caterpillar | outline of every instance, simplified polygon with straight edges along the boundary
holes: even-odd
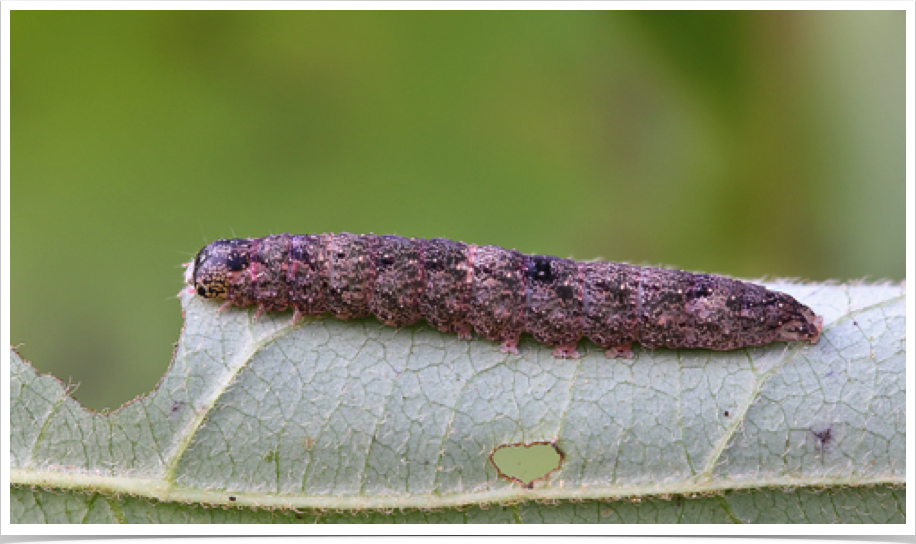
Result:
[[[268,237],[218,240],[206,245],[186,267],[185,280],[191,291],[204,298],[226,300],[220,309],[257,305],[257,314],[294,308],[293,323],[307,315],[330,313],[341,320],[372,315],[385,324],[399,328],[423,319],[437,329],[470,340],[472,328],[485,339],[501,342],[501,351],[515,354],[521,333],[528,332],[537,340],[552,347],[555,358],[578,358],[577,343],[584,336],[605,350],[606,357],[632,357],[632,343],[651,349],[659,347],[727,350],[779,341],[806,341],[817,344],[824,319],[789,295],[754,284],[722,276],[607,262],[582,262],[545,255],[528,255],[496,246],[467,244],[440,238],[418,239],[387,235],[338,234],[278,235]]]

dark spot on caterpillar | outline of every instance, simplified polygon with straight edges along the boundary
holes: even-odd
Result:
[[[227,271],[234,272],[240,271],[248,267],[249,261],[248,257],[242,255],[238,250],[229,252],[226,261]]]
[[[705,298],[713,293],[714,281],[707,275],[702,274],[695,277],[694,298]]]
[[[555,279],[552,270],[551,263],[554,259],[548,256],[533,256],[531,258],[528,270],[528,277],[535,280],[547,283],[551,282]]]
[[[566,285],[556,286],[556,293],[559,298],[565,300],[571,299],[574,295],[574,291],[572,287]]]
[[[379,256],[378,264],[379,268],[386,268],[394,264],[395,260],[393,256],[389,254]]]
[[[204,299],[224,298],[227,304],[243,307],[257,304],[259,313],[296,308],[295,319],[327,312],[344,319],[372,315],[388,325],[399,327],[424,319],[438,330],[470,339],[473,329],[484,338],[502,343],[502,351],[516,353],[520,334],[528,332],[541,342],[555,347],[555,357],[577,357],[576,342],[586,337],[604,349],[608,357],[633,357],[632,344],[637,342],[650,349],[658,347],[726,350],[781,341],[818,342],[823,321],[812,310],[786,294],[722,276],[605,262],[580,262],[543,255],[529,256],[494,246],[479,246],[438,238],[430,239],[346,234],[286,235],[216,241],[203,248],[185,273],[186,282]],[[243,272],[255,265],[255,273]]]
[[[236,501],[236,497],[234,496],[229,496],[228,498],[230,502],[234,502]]]
[[[300,245],[294,245],[290,247],[289,254],[289,258],[290,260],[301,264],[308,267],[308,269],[314,271],[315,269],[315,264],[304,246]]]

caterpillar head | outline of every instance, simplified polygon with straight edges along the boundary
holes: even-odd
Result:
[[[814,314],[811,309],[788,295],[778,292],[775,302],[777,320],[776,341],[809,341],[812,345],[818,342],[823,324],[823,318]]]
[[[247,240],[217,240],[204,247],[197,255],[194,261],[185,270],[185,281],[200,296],[204,298],[225,298],[231,274],[247,269],[249,265],[249,260]]]

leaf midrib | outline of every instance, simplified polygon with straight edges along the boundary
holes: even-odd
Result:
[[[703,486],[689,479],[674,483],[619,487],[561,488],[535,488],[530,490],[519,486],[509,486],[493,491],[478,491],[445,495],[421,494],[378,496],[304,496],[269,493],[181,488],[167,483],[160,479],[147,479],[66,472],[42,471],[15,468],[10,471],[10,484],[97,492],[108,495],[127,494],[165,501],[241,507],[245,506],[290,509],[304,508],[375,509],[398,508],[444,508],[478,504],[503,503],[530,500],[569,500],[606,499],[610,496],[622,498],[707,494],[719,494],[731,491],[764,489],[769,488],[782,490],[809,487],[857,487],[879,485],[906,485],[906,476],[893,473],[865,478],[849,476],[838,478],[799,476],[756,479],[752,481],[740,480],[716,480],[716,485]]]

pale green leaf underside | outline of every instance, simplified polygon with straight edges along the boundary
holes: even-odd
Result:
[[[501,354],[494,343],[478,339],[468,343],[419,325],[396,331],[371,319],[343,322],[327,317],[289,328],[290,313],[266,315],[254,322],[250,310],[215,311],[219,304],[184,294],[186,325],[172,365],[155,392],[106,416],[88,412],[68,396],[58,380],[41,376],[11,351],[11,483],[27,486],[12,491],[22,522],[54,518],[42,505],[69,500],[90,519],[128,521],[144,499],[277,508],[432,508],[525,500],[584,499],[727,492],[727,497],[692,498],[674,510],[674,502],[653,498],[650,516],[629,503],[572,502],[553,509],[538,504],[401,516],[405,521],[465,521],[471,511],[515,521],[545,521],[558,512],[562,521],[681,521],[689,509],[710,510],[709,521],[767,521],[751,511],[766,502],[792,522],[788,504],[800,501],[833,505],[834,517],[847,502],[851,513],[876,512],[865,521],[901,521],[905,476],[905,294],[900,286],[780,286],[826,317],[820,344],[781,344],[730,352],[638,350],[633,360],[607,360],[595,346],[582,342],[588,353],[578,361],[553,359],[548,348],[527,339],[516,356]],[[565,456],[561,468],[529,489],[499,476],[487,457],[501,444],[554,441]],[[215,514],[175,505],[180,514],[159,506],[148,516],[190,521]],[[739,489],[822,487],[853,486],[844,490],[736,493]],[[89,495],[35,491],[31,486],[90,491]],[[807,512],[795,521],[814,522],[831,517]],[[281,522],[285,513],[256,514]]]

